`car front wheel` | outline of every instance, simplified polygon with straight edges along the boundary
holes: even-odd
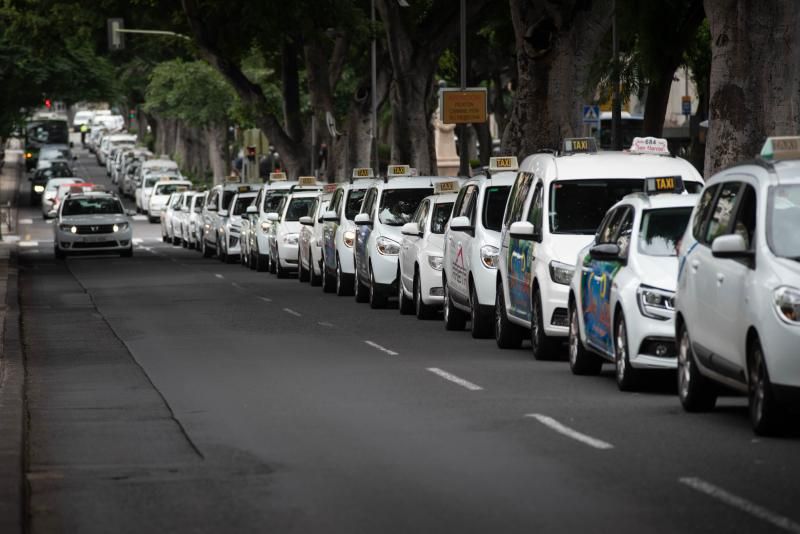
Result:
[[[602,361],[600,357],[588,351],[583,345],[580,339],[578,317],[578,312],[575,306],[571,305],[569,313],[570,320],[569,333],[569,342],[570,346],[569,355],[569,363],[572,373],[576,375],[595,375],[599,374],[602,368]]]
[[[684,409],[689,412],[702,412],[712,410],[716,403],[717,393],[713,383],[700,373],[696,363],[688,331],[685,325],[681,325],[678,337],[679,344],[677,377],[679,398]]]
[[[750,352],[751,356],[749,364],[749,385],[748,389],[749,411],[754,432],[759,435],[773,435],[780,431],[784,421],[784,414],[782,408],[775,400],[763,351],[760,342],[756,339],[751,344]]]

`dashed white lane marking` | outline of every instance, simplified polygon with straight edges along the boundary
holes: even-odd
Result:
[[[55,222],[54,219],[48,219],[44,221],[46,222],[44,223],[49,224],[53,224]]]
[[[335,326],[331,323],[322,321],[323,322],[318,322],[318,325],[325,327],[331,327]]]
[[[579,432],[564,425],[549,416],[533,413],[535,414],[526,414],[525,417],[533,418],[559,433],[594,448],[604,450],[613,448],[613,444],[600,440]]]
[[[388,349],[376,343],[369,340],[365,340],[364,342],[368,345],[378,350],[386,353],[392,356],[394,356],[398,355],[398,353],[394,351]]]
[[[272,299],[265,297],[261,296],[258,298],[265,302],[271,303],[272,301]]]
[[[243,287],[237,283],[236,282],[232,282],[231,285],[235,288],[239,289],[243,289]]]
[[[484,389],[478,385],[447,372],[439,368],[431,367],[433,368],[427,368],[427,370],[451,382],[461,386],[471,391],[478,391]]]
[[[39,243],[38,241],[32,241],[24,240],[18,242],[18,246],[23,247],[37,247]]]
[[[289,308],[283,308],[283,312],[284,311],[289,314],[297,317],[301,317],[303,315],[298,312]]]
[[[33,224],[33,219],[27,218],[23,219],[19,219],[19,224],[24,225],[29,225]]]
[[[784,530],[795,533],[800,533],[800,525],[788,518],[772,512],[739,496],[730,493],[725,490],[703,480],[695,477],[684,477],[679,479],[679,482],[693,489],[709,496]]]
[[[148,216],[139,214],[137,215],[132,216],[132,219],[138,221],[146,221]]]
[[[133,237],[132,242],[135,245],[139,245],[143,243],[145,241],[141,238],[134,238]]]
[[[222,274],[216,273],[215,272],[214,276],[220,279],[224,279],[224,276]]]

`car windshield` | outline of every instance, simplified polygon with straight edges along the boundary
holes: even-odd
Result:
[[[366,189],[359,189],[355,190],[350,190],[347,199],[345,206],[345,218],[352,221],[360,211],[364,197],[367,191]]]
[[[238,198],[234,206],[232,211],[233,215],[241,215],[245,213],[247,207],[251,205],[253,201],[253,197],[252,196],[248,197],[242,197]]]
[[[292,198],[286,211],[285,221],[299,221],[300,218],[311,214],[310,210],[315,200],[313,197],[305,197],[301,198]]]
[[[381,196],[380,205],[378,212],[380,222],[392,226],[401,226],[410,222],[417,208],[422,200],[433,193],[433,188],[420,188],[416,189],[390,189],[384,190]]]
[[[264,201],[264,207],[263,209],[264,213],[276,213],[280,207],[283,196],[284,198],[289,191],[279,191],[277,190],[266,193]]]
[[[447,202],[445,203],[439,203],[435,204],[432,215],[431,226],[431,233],[436,234],[443,234],[447,223],[449,221],[454,202]]]
[[[98,197],[94,198],[85,198],[67,199],[62,209],[62,216],[84,215],[107,214],[120,214],[124,213],[121,203],[117,199],[109,197]]]
[[[643,179],[586,179],[580,180],[557,181],[551,184],[549,204],[549,215],[550,231],[555,234],[570,234],[593,235],[608,210],[623,197],[631,193],[643,191]]]
[[[692,207],[679,207],[644,211],[638,237],[638,249],[641,254],[652,256],[677,256],[677,250],[689,220],[692,211]]]
[[[483,211],[483,224],[485,228],[489,230],[500,231],[502,226],[502,221],[506,204],[511,188],[511,186],[491,186],[486,189],[484,198]]]
[[[767,241],[772,252],[777,256],[789,258],[800,261],[800,233],[798,229],[800,225],[800,185],[780,185],[770,187],[767,232]]]
[[[162,184],[157,186],[154,193],[157,195],[168,195],[182,189],[187,189],[187,184],[176,184],[171,183],[167,184]]]

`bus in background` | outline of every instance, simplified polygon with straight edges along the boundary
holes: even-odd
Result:
[[[27,121],[25,129],[24,146],[25,165],[28,172],[36,168],[39,152],[42,146],[55,144],[64,145],[69,145],[69,126],[67,120],[65,119],[35,119]]]
[[[643,122],[643,117],[640,115],[632,115],[626,111],[621,112],[621,125],[622,147],[630,147],[633,142],[633,138],[642,136]],[[612,139],[612,121],[611,112],[605,111],[601,113],[599,144],[601,149],[606,150],[613,150]],[[594,130],[591,134],[596,137]]]

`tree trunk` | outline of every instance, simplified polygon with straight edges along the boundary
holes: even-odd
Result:
[[[594,87],[587,87],[590,67],[595,53],[611,24],[611,0],[598,0],[587,2],[579,0],[557,1],[510,0],[512,19],[517,47],[518,84],[509,121],[503,136],[503,150],[521,157],[543,148],[559,148],[562,138],[581,134],[581,105],[590,102]]]
[[[800,3],[792,1],[761,2],[754,0],[705,0],[705,8],[709,23],[712,45],[712,59],[710,79],[709,129],[706,147],[705,172],[707,177],[725,167],[757,154],[767,136],[796,134],[800,128],[800,41],[796,38],[800,23]]]
[[[642,135],[647,136],[662,137],[665,117],[668,105],[670,92],[673,80],[673,74],[678,67],[677,63],[676,65],[667,65],[657,78],[650,81],[647,86],[647,97],[645,102],[642,131]]]
[[[206,143],[208,151],[209,166],[212,174],[212,182],[214,185],[222,183],[227,173],[227,162],[224,156],[224,148],[226,133],[226,129],[225,125],[216,124],[207,126],[204,130]]]
[[[480,161],[481,166],[487,166],[489,163],[489,159],[492,154],[492,139],[488,120],[486,123],[473,124],[479,143],[479,154],[478,158]]]

